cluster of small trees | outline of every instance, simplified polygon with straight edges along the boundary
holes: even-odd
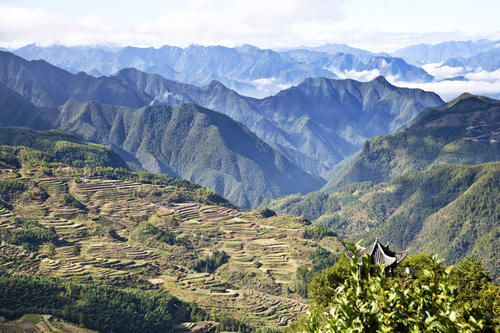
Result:
[[[45,227],[38,222],[24,219],[25,218],[15,217],[9,221],[15,224],[16,228],[9,229],[3,228],[0,231],[0,242],[4,241],[11,244],[23,246],[26,250],[33,251],[37,251],[40,245],[47,242],[52,243],[57,243],[59,239],[57,233],[53,228],[51,229]]]
[[[70,194],[66,194],[62,197],[61,201],[62,205],[66,206],[67,207],[71,207],[79,209],[86,210],[86,207],[80,201]]]
[[[190,320],[191,312],[198,317],[206,317],[203,311],[195,306],[186,304],[164,291],[154,291],[135,289],[119,289],[102,285],[81,285],[46,276],[34,276],[12,275],[0,271],[0,315],[10,319],[14,319],[28,313],[51,314],[55,316],[91,329],[107,332],[163,332],[170,331],[175,323]]]
[[[302,297],[306,298],[308,295],[309,285],[315,275],[319,272],[328,267],[332,266],[336,263],[337,259],[336,255],[320,247],[319,247],[313,251],[309,254],[309,259],[312,265],[304,265],[298,266],[296,272],[295,287],[295,291]]]
[[[27,189],[26,185],[22,182],[18,180],[14,179],[1,179],[0,182],[0,199],[6,200],[10,200],[15,193],[22,192],[26,190]]]
[[[204,272],[213,273],[217,268],[226,263],[227,263],[230,257],[226,252],[222,251],[214,251],[211,256],[207,256],[203,259],[200,259],[193,265],[193,269],[199,272]]]
[[[335,232],[323,225],[313,225],[305,228],[304,233],[304,238],[306,238],[316,240],[320,240],[328,236],[338,236]]]
[[[148,222],[141,222],[137,228],[133,231],[132,237],[134,240],[138,240],[152,246],[158,246],[158,243],[164,243],[170,245],[174,245],[176,242],[176,234],[167,228],[160,228]]]

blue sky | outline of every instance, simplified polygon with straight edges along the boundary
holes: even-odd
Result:
[[[28,0],[7,1],[0,0],[0,46],[15,47],[34,42],[44,45],[59,43],[67,45],[91,45],[107,43],[122,45],[149,46],[173,45],[184,46],[192,44],[237,46],[246,43],[268,48],[273,48],[330,43],[343,43],[376,51],[391,51],[414,43],[435,43],[448,40],[491,39],[500,39],[500,0],[418,0],[260,0],[245,1],[233,0],[179,0],[175,1],[129,0],[94,0],[78,1],[46,0],[42,1]]]

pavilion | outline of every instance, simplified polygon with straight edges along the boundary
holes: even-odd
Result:
[[[367,247],[358,246],[359,251],[358,258],[359,275],[361,276],[361,268],[364,256],[368,254],[371,265],[380,265],[385,264],[385,271],[386,275],[389,271],[392,273],[395,267],[402,261],[407,257],[408,253],[405,251],[393,251],[389,249],[389,242],[384,247],[379,241],[377,237],[374,242]],[[347,251],[346,254],[351,260],[353,257],[353,253]]]

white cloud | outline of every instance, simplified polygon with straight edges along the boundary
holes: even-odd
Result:
[[[378,69],[368,70],[358,71],[352,70],[348,70],[341,72],[342,71],[337,71],[332,68],[328,69],[332,71],[340,78],[343,79],[348,79],[346,78],[353,79],[359,81],[368,81],[372,80],[377,77],[380,76],[380,72]]]
[[[286,89],[292,86],[292,84],[285,84],[273,76],[269,78],[263,78],[254,80],[248,83],[252,85],[256,88],[256,91],[250,92],[252,93],[247,92],[247,95],[258,98],[263,98],[277,93],[282,90]]]
[[[456,97],[465,92],[468,92],[473,94],[491,96],[497,99],[500,95],[500,77],[493,81],[476,80],[462,81],[444,81],[424,83],[417,83],[401,82],[388,80],[393,84],[400,87],[419,88],[428,91],[432,91],[440,95],[443,100],[448,101]]]
[[[470,80],[477,81],[484,81],[492,83],[498,82],[500,83],[500,68],[495,71],[493,71],[489,72],[484,70],[479,69],[474,72],[472,72],[465,74],[465,77]],[[500,91],[500,85],[498,87],[499,93]]]
[[[132,24],[125,18],[120,21],[107,19],[92,12],[87,15],[85,10],[74,18],[70,19],[43,8],[26,8],[0,4],[0,45],[14,47],[33,42],[43,45],[58,43],[69,45],[112,43],[124,45],[149,46],[160,46],[165,44],[185,46],[193,43],[207,45],[221,45],[234,46],[247,43],[270,47],[276,45],[288,45],[293,42],[293,35],[297,30],[296,26],[306,25],[312,20],[320,20],[326,17],[341,17],[336,8],[337,0],[325,2],[320,0],[290,0],[285,3],[278,0],[233,1],[225,0],[191,0],[170,10],[160,11],[154,16]],[[310,33],[306,32],[304,38],[310,37]]]
[[[431,64],[426,64],[421,67],[428,73],[433,76],[438,81],[447,78],[451,78],[457,76],[463,75],[464,73],[464,68],[460,67],[457,67],[443,66],[442,63],[429,63]]]
[[[277,80],[275,77],[270,77],[272,78],[264,78],[253,80],[252,83],[258,87],[266,87],[271,85],[275,85]]]
[[[500,70],[489,72],[482,70],[478,70],[466,73],[465,69],[446,66],[441,67],[441,63],[435,63],[422,66],[427,72],[436,78],[435,82],[421,83],[417,83],[400,81],[398,77],[390,76],[386,76],[386,79],[394,85],[401,87],[418,88],[428,91],[432,91],[437,93],[446,101],[450,100],[465,92],[474,94],[490,96],[496,98],[500,98]],[[344,79],[348,78],[364,82],[369,81],[380,75],[380,71],[376,69],[372,70],[358,71],[353,70],[341,72],[331,68],[324,68],[335,73],[339,78]],[[443,79],[454,77],[459,75],[464,76],[468,81],[442,81]]]

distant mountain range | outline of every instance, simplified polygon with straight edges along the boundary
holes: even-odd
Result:
[[[467,58],[461,57],[456,57],[448,59],[442,66],[457,67],[462,67],[464,71],[469,71],[472,69],[481,69],[490,72],[500,69],[500,42],[498,42],[499,47],[490,50],[475,54],[472,56]]]
[[[326,69],[338,76],[343,78],[352,75],[362,75],[357,73],[369,72],[369,74],[376,73],[375,76],[384,76],[390,78],[394,81],[415,82],[421,83],[433,81],[433,77],[421,68],[407,64],[403,59],[387,56],[371,55],[364,63],[354,55],[346,53],[336,53],[332,54],[302,49],[286,51],[285,54],[302,63]]]
[[[358,151],[364,141],[368,138],[378,135],[393,132],[415,116],[426,107],[442,104],[442,100],[435,94],[416,89],[397,88],[388,83],[383,77],[364,83],[352,80],[333,80],[325,78],[306,79],[297,86],[282,91],[276,95],[262,99],[249,98],[238,94],[216,81],[200,88],[166,80],[157,75],[146,74],[133,69],[127,69],[119,72],[113,77],[154,97],[155,102],[175,105],[185,102],[192,102],[223,113],[245,125],[267,143],[284,154],[287,158],[313,175],[321,176],[344,158]]]
[[[424,83],[434,81],[433,73],[427,73],[421,66],[438,63],[462,69],[461,73],[447,77],[439,76],[437,80],[456,80],[462,75],[479,71],[494,71],[500,68],[498,62],[498,52],[500,41],[478,40],[476,41],[453,41],[434,44],[416,44],[398,50],[390,54],[383,52],[376,53],[342,44],[327,44],[315,47],[305,46],[275,50],[262,49],[249,45],[232,48],[217,46],[192,45],[186,48],[182,48],[165,45],[159,48],[117,47],[98,46],[94,47],[69,47],[58,45],[43,47],[32,44],[10,51],[28,60],[43,59],[55,65],[74,73],[82,71],[95,76],[110,75],[122,69],[132,67],[145,72],[160,74],[166,78],[200,86],[216,80],[241,94],[260,98],[274,94],[287,87],[298,84],[307,77],[348,78],[368,81],[381,74],[393,82]],[[488,96],[496,96],[494,92],[487,90]]]
[[[500,47],[500,41],[479,40],[477,41],[453,41],[434,44],[419,44],[406,47],[398,50],[392,53],[392,56],[402,58],[407,62],[414,65],[419,66],[430,63],[437,63],[444,62],[452,58],[469,58],[477,54],[491,50]]]
[[[352,55],[364,62],[368,62],[372,57],[377,56],[391,56],[386,52],[376,53],[365,50],[358,48],[352,47],[348,45],[344,44],[332,43],[328,43],[323,45],[315,47],[309,47],[303,46],[296,49],[303,49],[325,53],[332,54],[343,53]]]
[[[0,82],[26,98],[35,105],[41,107],[51,107],[64,104],[68,99],[87,100],[94,100],[104,104],[124,105],[135,107],[139,107],[149,103],[152,99],[147,96],[143,96],[129,87],[122,84],[117,78],[105,77],[96,78],[81,72],[75,75],[41,60],[28,61],[11,53],[0,51]]]
[[[343,72],[347,70],[364,71],[378,70],[377,75],[391,76],[400,81],[425,82],[432,80],[431,76],[422,69],[408,64],[401,59],[393,59],[387,54],[377,54],[339,44],[329,44],[322,47],[307,49],[298,49],[279,52],[267,49],[262,49],[249,45],[233,48],[218,46],[206,46],[192,45],[186,48],[163,46],[157,49],[149,48],[126,47],[113,50],[96,47],[67,47],[59,45],[44,47],[28,45],[12,52],[28,60],[42,59],[73,73],[82,71],[95,76],[110,75],[124,68],[132,67],[145,72],[160,74],[166,78],[196,85],[204,85],[216,80],[244,95],[262,97],[276,93],[284,88],[297,84],[309,77],[318,77],[337,78],[339,73],[342,78],[350,76]],[[354,66],[346,66],[345,62],[352,62]],[[306,58],[300,55],[306,53]]]
[[[352,80],[332,80],[324,78],[308,79],[297,86],[285,90],[274,96],[263,99],[244,97],[215,81],[201,88],[165,79],[159,75],[147,74],[134,69],[125,69],[113,76],[96,78],[82,73],[74,75],[42,61],[28,61],[9,53],[0,53],[0,82],[27,98],[38,107],[58,106],[70,99],[85,101],[95,100],[99,103],[128,106],[134,108],[157,103],[175,106],[184,103],[194,103],[223,113],[244,124],[264,141],[282,153],[291,161],[306,171],[316,176],[323,175],[344,158],[356,152],[367,138],[393,132],[415,116],[426,107],[438,105],[444,102],[435,94],[416,89],[396,88],[380,77],[370,82],[363,83]]]

